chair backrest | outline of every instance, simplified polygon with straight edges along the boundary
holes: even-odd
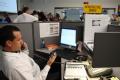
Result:
[[[0,62],[0,80],[10,80],[4,75],[4,73],[1,71],[1,62]],[[0,46],[0,56],[2,55],[2,51],[1,51],[2,47]],[[1,59],[1,56],[0,59]],[[1,61],[1,60],[0,60]]]
[[[4,74],[1,70],[0,73],[0,80],[9,80]]]

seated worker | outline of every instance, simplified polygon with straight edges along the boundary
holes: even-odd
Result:
[[[32,15],[31,16],[32,12],[29,7],[23,7],[22,12],[22,14],[17,17],[13,22],[17,22],[15,23],[22,22],[29,22],[38,21],[38,18]]]
[[[2,71],[6,76],[9,80],[46,80],[46,79],[48,72],[49,71],[52,64],[56,58],[56,54],[52,55],[51,56],[48,61],[46,66],[42,69],[44,70],[40,70],[39,66],[38,66],[32,58],[28,56],[29,52],[28,51],[27,46],[23,40],[22,41],[22,36],[20,30],[15,26],[9,25],[7,25],[0,28],[0,46],[2,46],[2,54],[0,56],[1,60],[0,58],[1,65],[0,66]]]

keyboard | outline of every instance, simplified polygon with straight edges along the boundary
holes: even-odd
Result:
[[[66,62],[65,70],[64,77],[66,79],[78,79],[87,80],[87,74],[83,64],[82,64],[79,62]]]
[[[68,50],[56,49],[57,56],[58,56],[65,59],[70,60],[75,59],[77,55],[77,52],[76,51]]]

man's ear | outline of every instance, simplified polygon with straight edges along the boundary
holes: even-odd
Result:
[[[9,47],[13,46],[12,45],[11,41],[9,40],[7,40],[5,45]]]

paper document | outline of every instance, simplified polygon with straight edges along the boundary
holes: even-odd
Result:
[[[79,62],[67,62],[65,68],[64,78],[67,79],[82,79],[87,80],[87,75],[84,65],[83,65]]]

